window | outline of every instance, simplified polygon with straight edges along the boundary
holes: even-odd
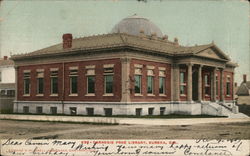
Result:
[[[70,114],[72,115],[76,115],[77,113],[77,108],[75,107],[71,107],[69,108],[70,110]]]
[[[37,70],[37,94],[43,94],[44,92],[44,71],[42,70]]]
[[[230,96],[231,92],[230,89],[232,88],[230,86],[231,80],[230,76],[227,76],[226,85],[226,95],[229,96]]]
[[[164,107],[160,107],[160,115],[164,115],[166,108]]]
[[[78,93],[77,82],[78,74],[77,76],[78,72],[78,68],[76,67],[71,67],[70,70],[70,94],[77,94]]]
[[[149,94],[153,94],[153,76],[147,76],[147,93]]]
[[[135,75],[135,93],[141,94],[141,75]]]
[[[154,84],[153,86],[154,80],[154,70],[153,72],[154,67],[152,66],[147,66],[147,93],[149,94],[153,94],[154,90]]]
[[[2,82],[2,72],[0,70],[0,82]]]
[[[15,96],[15,90],[7,90],[7,96]]]
[[[87,115],[92,116],[94,115],[94,108],[86,108],[87,114]]]
[[[216,96],[218,96],[218,91],[219,87],[218,80],[218,74],[215,75],[216,83]]]
[[[142,114],[142,108],[136,108],[135,112],[136,110],[136,116],[141,116]]]
[[[112,108],[104,108],[105,117],[106,116],[112,116]]]
[[[204,77],[204,83],[205,91],[205,95],[210,95],[210,75],[209,74],[205,74]]]
[[[148,115],[153,115],[154,109],[155,108],[148,108]]]
[[[95,66],[93,65],[89,66],[86,66],[87,71],[86,76],[87,74],[87,94],[94,94],[95,92],[95,68],[94,70]]]
[[[24,94],[27,94],[25,95],[30,94],[30,72],[25,72],[24,75]]]
[[[185,71],[181,71],[180,74],[180,93],[181,95],[185,95],[186,93],[186,84],[187,86],[186,79],[186,72]]]
[[[166,79],[165,78],[165,68],[161,68],[163,67],[159,68],[159,94],[165,94],[166,93],[165,84]]]
[[[23,113],[27,113],[25,114],[29,113],[29,107],[27,106],[23,106]]]
[[[37,107],[36,108],[36,113],[38,114],[42,114],[43,112],[43,107],[39,106]]]
[[[95,77],[93,76],[87,76],[87,92],[88,94],[95,93]]]
[[[51,89],[51,94],[58,94],[58,69],[51,69],[50,72],[51,86],[50,91]]]
[[[50,107],[50,110],[51,114],[57,114],[57,107]]]
[[[142,88],[141,80],[142,78],[142,68],[143,66],[139,64],[135,64],[134,67],[135,67],[134,74],[135,74],[134,79],[134,88],[135,94],[141,94],[142,92],[141,88]]]
[[[114,70],[113,66],[115,65],[111,64],[109,65],[104,65],[104,82],[105,80],[104,85],[104,90],[105,94],[112,94],[113,92],[113,78]]]

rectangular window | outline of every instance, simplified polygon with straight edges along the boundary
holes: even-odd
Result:
[[[160,115],[164,115],[166,108],[167,107],[160,107]]]
[[[23,106],[23,113],[27,113],[25,114],[29,113],[29,107],[27,106]]]
[[[226,95],[229,96],[230,96],[231,92],[230,89],[231,89],[230,85],[231,83],[231,79],[228,75],[226,83]]]
[[[95,93],[95,77],[93,76],[87,76],[87,92],[88,94]]]
[[[105,80],[104,85],[104,90],[105,94],[112,94],[113,92],[113,78],[114,70],[113,66],[115,65],[111,64],[113,65],[104,65],[104,82]]]
[[[136,110],[136,116],[141,116],[142,114],[142,108],[136,108],[135,112]]]
[[[205,91],[205,95],[210,95],[210,89],[211,91],[210,86],[210,75],[209,74],[205,74],[204,77],[204,83]]]
[[[106,116],[112,116],[112,108],[104,108],[105,117]]]
[[[44,70],[42,69],[38,69],[37,72],[37,94],[43,94],[44,92]]]
[[[186,72],[182,71],[180,73],[180,93],[181,95],[185,95],[186,93],[186,84],[187,86],[186,79]]]
[[[86,108],[87,114],[87,115],[92,116],[94,115],[94,108]]]
[[[94,94],[95,92],[95,65],[91,65],[84,67],[86,68],[87,84],[87,94]]]
[[[216,96],[218,96],[218,91],[219,87],[218,80],[218,75],[217,73],[215,77],[216,79]]]
[[[39,106],[40,107],[36,107],[36,113],[38,114],[42,114],[43,112],[43,107]]]
[[[141,75],[135,75],[135,93],[140,94],[141,94]]]
[[[51,80],[51,94],[58,94],[58,73],[57,69],[54,71],[51,70],[50,76]]]
[[[0,70],[0,82],[2,82],[2,72]]]
[[[75,107],[71,107],[69,108],[70,110],[70,114],[72,115],[76,115],[77,113],[77,108]]]
[[[159,77],[159,94],[165,94],[165,77]]]
[[[51,114],[57,114],[57,107],[50,107],[50,110]]]
[[[153,115],[154,109],[155,108],[148,108],[148,115]]]
[[[30,94],[30,72],[26,72],[28,73],[24,73],[24,94],[27,94],[25,95]]]
[[[153,76],[147,76],[147,93],[149,94],[153,94]]]
[[[70,71],[70,94],[77,94],[78,93],[77,82],[78,77],[77,73],[78,75],[78,70],[76,68],[72,68]]]

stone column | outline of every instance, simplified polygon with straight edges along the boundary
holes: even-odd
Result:
[[[187,64],[188,68],[188,73],[187,77],[188,79],[187,78],[188,83],[187,94],[187,101],[192,101],[192,68],[193,64],[189,63],[191,64]]]
[[[179,74],[179,65],[178,64],[174,64],[173,66],[174,80],[173,78],[174,82],[174,94],[173,98],[174,96],[174,101],[180,101],[180,91],[179,90],[180,86],[179,82],[180,84],[179,76],[180,72]]]
[[[212,91],[211,94],[212,92],[211,100],[215,102],[216,100],[216,72],[217,68],[214,68],[212,72],[212,82],[211,80],[212,84]]]
[[[224,99],[224,70],[223,67],[220,71],[220,101],[222,101],[223,103]]]
[[[130,59],[128,58],[121,58],[122,70],[122,93],[121,102],[128,102],[132,101],[130,99],[130,89],[129,91],[130,85],[130,81],[129,77],[130,73]]]
[[[13,112],[17,113],[18,111],[18,104],[17,100],[18,94],[18,81],[22,81],[23,80],[18,80],[18,67],[17,66],[13,67],[15,68],[15,97],[13,107]]]
[[[233,103],[235,106],[235,92],[236,94],[235,89],[234,76],[234,71],[232,74],[232,81],[231,79],[232,83],[231,81],[232,85],[232,95]]]
[[[204,66],[200,65],[198,68],[198,101],[202,101],[202,67]]]

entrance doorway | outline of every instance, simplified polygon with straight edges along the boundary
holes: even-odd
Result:
[[[194,67],[193,66],[192,79],[192,100],[194,101],[198,101],[198,69]]]

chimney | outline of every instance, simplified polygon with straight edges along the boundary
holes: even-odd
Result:
[[[63,49],[71,48],[72,46],[72,37],[73,39],[72,34],[68,34],[70,33],[66,34],[63,34],[62,38],[63,40]]]
[[[178,38],[174,38],[174,41],[175,45],[179,45],[178,40]]]
[[[245,73],[243,76],[243,83],[246,83],[247,79],[247,75]]]
[[[7,60],[8,58],[8,56],[4,56],[4,60]]]

